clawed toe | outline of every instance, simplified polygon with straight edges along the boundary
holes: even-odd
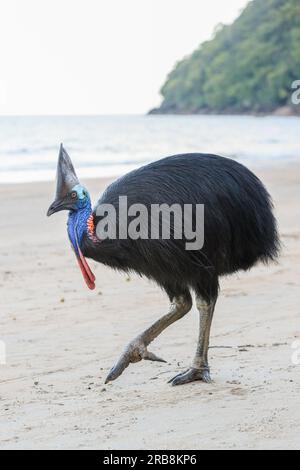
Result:
[[[209,369],[199,369],[191,368],[183,372],[178,374],[167,383],[171,383],[173,387],[174,386],[183,384],[195,381],[202,381],[206,383],[211,383],[212,381],[210,375]]]
[[[135,340],[127,346],[123,353],[115,365],[110,371],[105,381],[107,383],[114,380],[118,378],[129,365],[130,363],[134,363],[143,360],[147,360],[161,362],[166,362],[165,360],[157,356],[153,353],[147,350],[147,348],[144,343],[139,340]]]

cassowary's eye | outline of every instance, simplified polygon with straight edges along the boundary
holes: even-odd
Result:
[[[76,199],[77,198],[77,194],[75,191],[71,193],[71,197],[72,199]]]

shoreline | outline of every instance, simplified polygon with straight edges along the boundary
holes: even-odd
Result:
[[[166,115],[199,116],[242,116],[265,117],[300,117],[300,105],[292,107],[288,106],[278,108],[272,111],[261,112],[249,111],[245,111],[223,110],[225,111],[207,110],[207,109],[195,111],[188,111],[165,110],[161,107],[150,109],[146,115]]]
[[[267,163],[266,161],[260,162],[259,161],[253,162],[233,159],[245,166],[255,173],[256,172],[262,172],[270,170],[278,170],[285,169],[291,166],[298,167],[300,168],[300,154],[299,157],[299,161],[292,157],[283,161],[274,160]],[[92,175],[94,176],[87,175],[85,171],[79,167],[77,170],[80,179],[87,181],[113,181],[123,176],[136,168],[142,167],[148,163],[144,162],[142,163],[133,167],[124,168],[124,172],[108,173],[103,175],[102,173],[101,165],[98,166],[99,176]],[[27,185],[42,184],[48,184],[52,182],[54,186],[55,176],[55,172],[44,178],[31,180],[5,181],[1,181],[1,171],[0,173],[0,187]]]

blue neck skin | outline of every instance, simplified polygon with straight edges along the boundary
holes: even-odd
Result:
[[[76,254],[79,255],[78,250],[81,244],[82,238],[85,232],[87,232],[87,221],[90,216],[92,212],[91,202],[89,196],[87,195],[83,198],[79,198],[76,203],[77,208],[69,212],[67,227],[68,233],[69,238]]]

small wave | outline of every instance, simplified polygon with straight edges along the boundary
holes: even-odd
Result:
[[[7,155],[7,156],[11,155],[15,156],[15,155],[36,154],[42,154],[50,152],[54,152],[57,154],[59,146],[42,146],[40,147],[26,147],[6,148],[1,148],[0,151],[0,155]]]
[[[18,148],[14,149],[1,149],[0,151],[0,155],[23,155],[31,152],[32,151],[28,148]]]

